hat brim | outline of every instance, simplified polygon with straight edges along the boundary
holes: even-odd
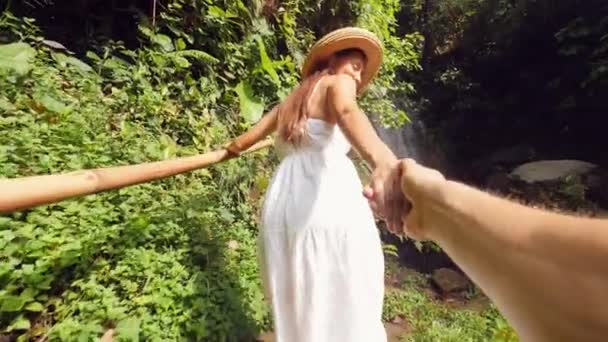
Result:
[[[334,53],[344,50],[355,48],[361,50],[366,57],[366,65],[361,75],[361,82],[357,92],[360,94],[366,90],[372,80],[377,74],[382,63],[383,55],[383,48],[381,43],[377,37],[369,31],[359,28],[347,27],[329,33],[313,45],[304,63],[302,70],[302,77],[305,78],[326,66],[326,64]]]

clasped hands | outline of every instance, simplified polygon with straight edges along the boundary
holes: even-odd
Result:
[[[428,197],[440,195],[446,181],[444,176],[438,171],[422,166],[412,159],[405,159],[399,161],[378,165],[373,172],[369,184],[363,189],[363,195],[367,198],[371,208],[387,225],[388,230],[397,235],[406,235],[417,240],[428,240],[428,229],[425,225],[429,211],[425,202]]]

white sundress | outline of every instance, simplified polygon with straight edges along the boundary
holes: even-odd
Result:
[[[282,158],[266,193],[262,216],[262,225],[258,239],[261,273],[266,295],[272,306],[276,342],[385,342],[387,338],[381,319],[384,289],[384,259],[380,239],[370,207],[362,194],[362,185],[352,161],[346,156],[351,146],[339,127],[318,119],[307,119],[307,142],[297,148],[277,140],[278,151]]]

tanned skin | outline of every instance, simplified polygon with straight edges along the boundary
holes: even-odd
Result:
[[[398,161],[395,155],[377,135],[370,121],[357,104],[357,93],[361,80],[361,73],[365,66],[365,57],[356,51],[345,56],[339,57],[332,57],[328,64],[327,75],[322,78],[309,99],[308,108],[311,118],[323,120],[329,123],[334,123],[338,125],[354,148],[358,151],[364,160],[372,166],[373,170],[369,185],[366,186],[363,192],[368,199],[373,210],[386,221],[390,230],[395,232],[402,226],[401,216],[407,205],[405,198],[399,189],[399,174]],[[277,128],[277,106],[249,130],[234,140],[227,148],[233,153],[237,154],[274,132]]]
[[[412,205],[411,211],[404,211],[404,233],[415,239],[435,241],[483,291],[497,306],[518,333],[522,341],[546,342],[559,341],[605,341],[608,334],[608,233],[608,220],[576,217],[528,207],[444,178],[439,172],[422,166],[409,159],[401,162],[401,189]]]

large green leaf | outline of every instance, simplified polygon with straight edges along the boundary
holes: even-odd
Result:
[[[13,70],[22,75],[28,72],[32,67],[31,63],[32,58],[36,55],[36,51],[32,47],[25,43],[19,42],[20,43],[15,43],[0,45],[0,69],[8,69]]]
[[[258,46],[258,48],[260,55],[262,67],[266,73],[270,76],[272,80],[276,85],[280,85],[280,80],[278,75],[275,69],[272,61],[268,55],[266,51],[265,46],[261,38],[257,35],[256,39]]]
[[[7,112],[14,111],[17,109],[12,103],[3,97],[0,97],[0,110],[7,111]]]
[[[190,63],[187,59],[179,56],[177,56],[173,58],[174,61],[177,66],[184,69],[190,67],[191,64]]]
[[[22,298],[18,296],[10,295],[7,295],[0,297],[1,306],[0,307],[0,312],[16,312],[21,310],[25,304],[25,300]]]
[[[177,50],[185,50],[186,48],[186,44],[182,38],[180,38],[176,40],[175,45]]]
[[[208,9],[207,13],[209,16],[223,19],[227,17],[228,17],[227,13],[221,8],[217,6],[210,6]]]
[[[190,49],[188,50],[184,50],[173,52],[170,54],[171,56],[184,57],[188,57],[200,60],[207,62],[216,63],[220,61],[211,55],[203,51]]]
[[[234,89],[237,94],[239,98],[240,108],[240,115],[249,123],[253,123],[258,121],[261,117],[263,113],[264,107],[263,103],[259,100],[254,97],[253,92],[249,84],[242,80]]]
[[[148,38],[151,38],[154,34],[151,29],[147,27],[142,25],[138,25],[138,29],[142,34]]]
[[[84,72],[88,72],[93,70],[92,67],[76,58],[69,56],[66,55],[62,53],[53,53],[52,55],[56,62],[63,67],[70,66],[74,67],[79,70]]]
[[[54,98],[47,94],[43,94],[41,95],[34,95],[34,99],[42,105],[46,109],[49,111],[60,114],[66,114],[70,112],[71,108],[60,101]]]
[[[161,34],[157,34],[152,37],[152,41],[160,46],[165,52],[169,52],[174,50],[173,42],[172,42],[171,38],[165,35]]]
[[[22,315],[20,315],[13,321],[8,329],[9,331],[16,330],[28,330],[31,326],[30,322],[27,318]]]
[[[140,324],[140,320],[135,318],[129,318],[119,322],[116,328],[117,333],[121,340],[132,341],[138,341],[139,339]]]
[[[33,303],[29,303],[25,308],[25,310],[33,312],[40,312],[44,310],[44,306],[41,303],[37,302],[31,302]]]

